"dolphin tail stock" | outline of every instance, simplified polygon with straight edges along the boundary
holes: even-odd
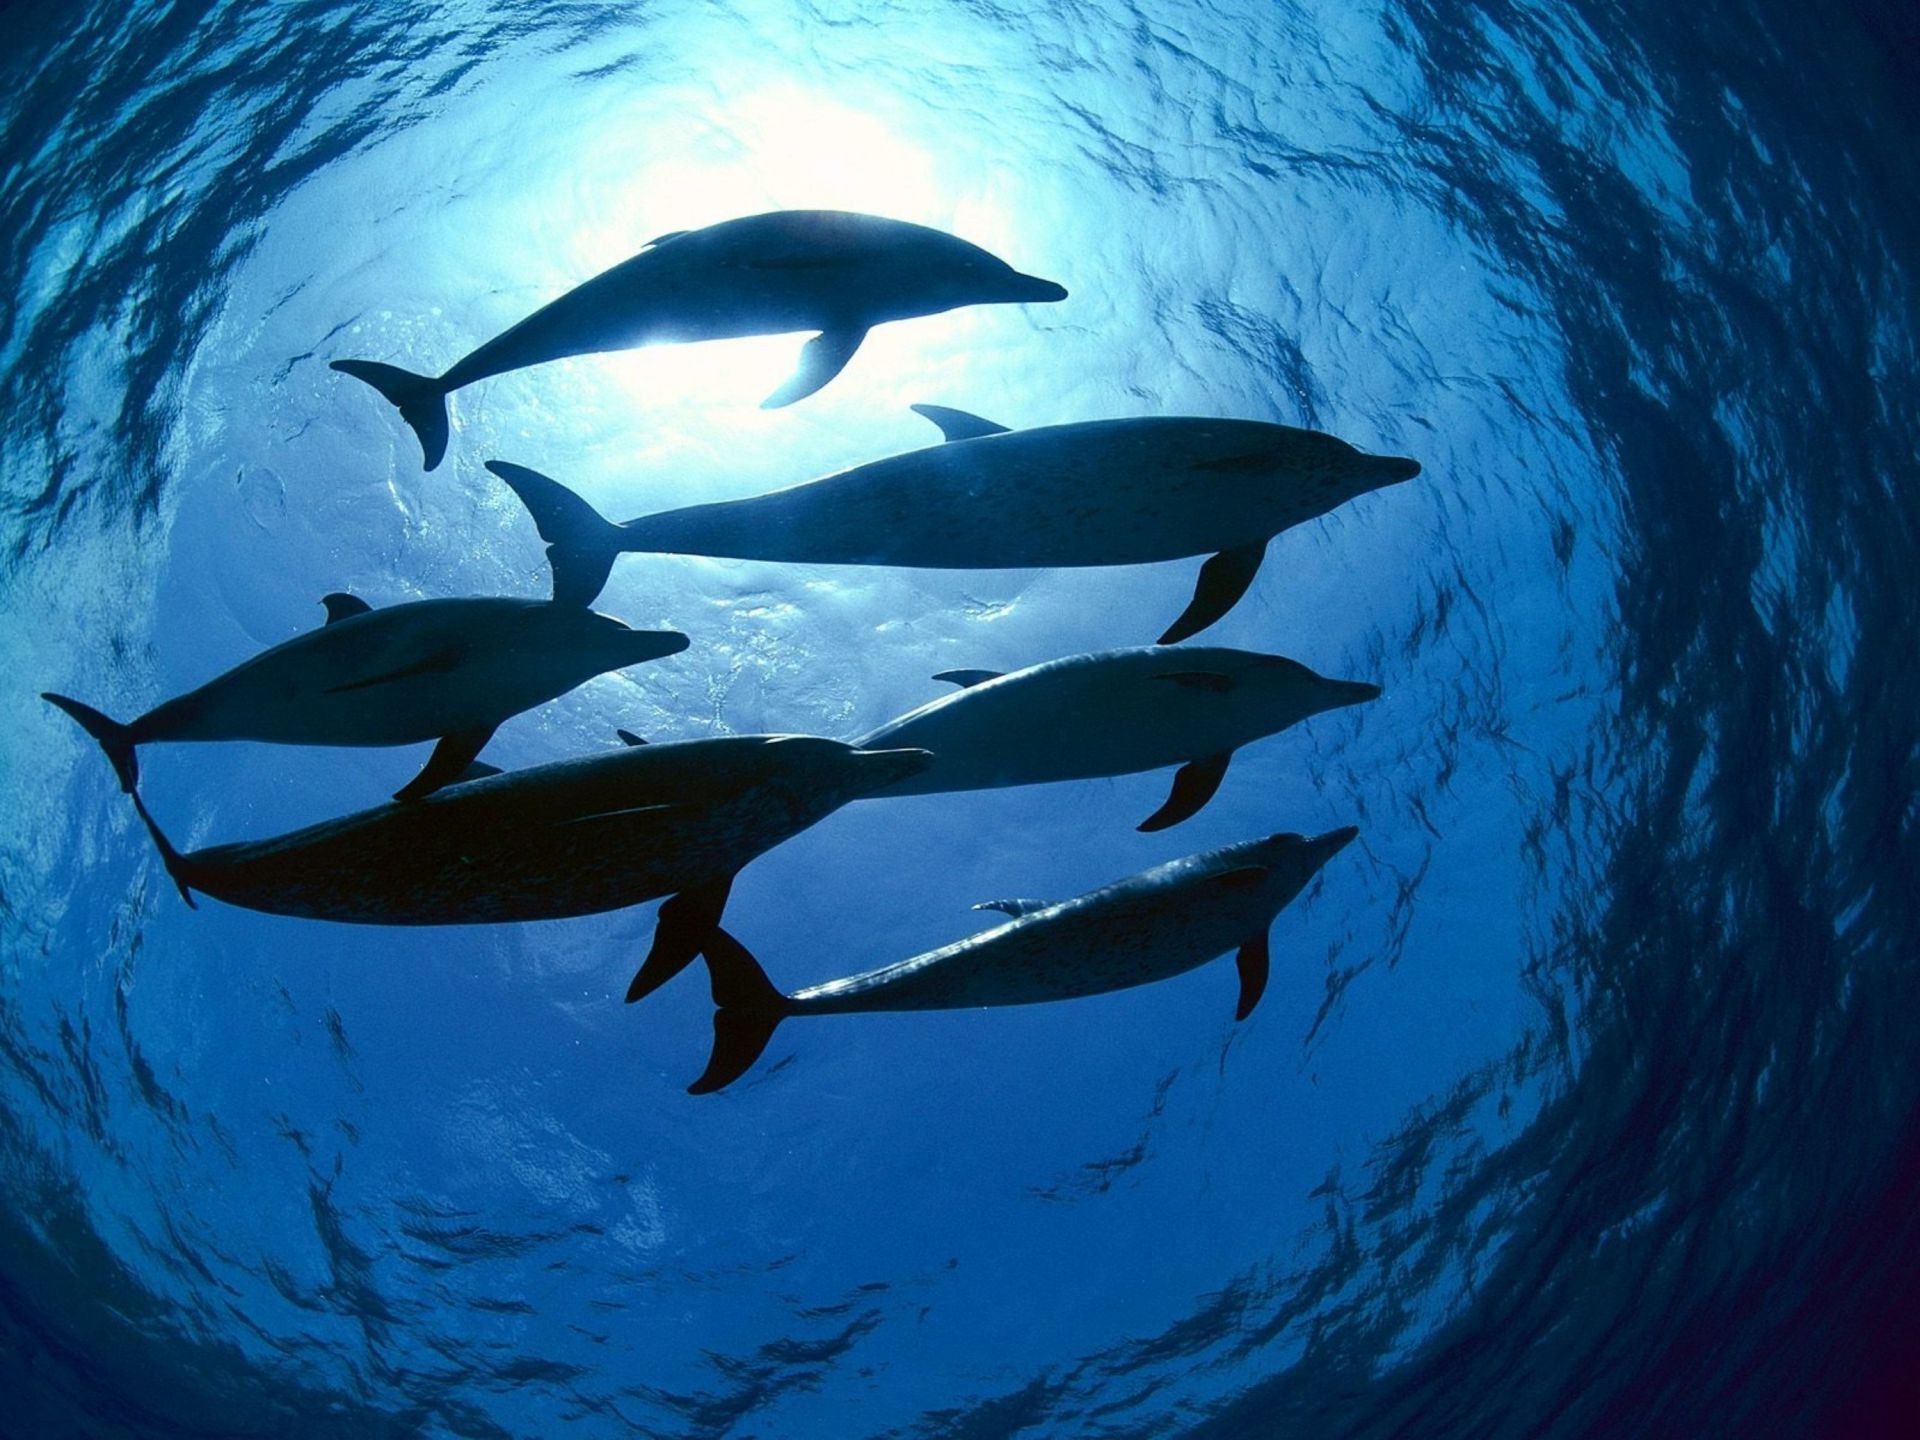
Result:
[[[419,375],[396,366],[375,362],[349,359],[330,362],[330,368],[367,383],[398,409],[402,417],[415,433],[422,449],[424,470],[433,471],[442,462],[448,443],[450,423],[446,405],[447,389],[434,377]]]
[[[728,876],[716,883],[684,891],[668,899],[660,908],[653,945],[626,992],[625,1003],[632,1004],[648,996],[679,974],[700,952],[717,929],[730,893],[733,877]]]
[[[782,1019],[792,1011],[788,998],[774,987],[755,958],[737,939],[715,925],[701,948],[708,964],[715,1011],[713,1048],[705,1072],[687,1089],[690,1094],[711,1094],[733,1083],[759,1059]]]
[[[42,692],[42,698],[69,715],[98,743],[114,768],[122,789],[129,794],[135,794],[138,781],[138,765],[135,743],[131,737],[131,728],[80,702],[54,692]]]
[[[555,603],[590,606],[607,581],[613,561],[624,550],[622,528],[601,516],[591,505],[567,487],[535,470],[491,459],[484,466],[513,490],[534,520],[539,534],[547,543]]]

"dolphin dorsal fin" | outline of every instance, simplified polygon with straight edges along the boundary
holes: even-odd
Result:
[[[690,233],[690,230],[682,229],[664,233],[647,242],[643,249],[650,249]]]
[[[334,592],[323,596],[320,602],[327,612],[326,624],[330,625],[341,620],[368,613],[374,608],[367,602],[346,592]]]
[[[981,902],[970,907],[975,910],[989,910],[1002,912],[1012,917],[1017,918],[1048,907],[1054,902],[1030,898],[1006,898]]]
[[[952,442],[1007,433],[1010,428],[971,413],[949,407],[927,404],[914,404],[909,408],[934,424],[942,431],[945,441]]]
[[[1001,677],[1004,672],[981,669],[958,669],[937,673],[932,678],[937,681],[948,682],[964,688],[969,688]]]
[[[475,760],[457,775],[452,783],[460,783],[492,777],[503,773],[500,768],[483,761]]]
[[[648,743],[646,739],[624,729],[616,729],[616,735],[624,744],[630,747],[644,746]]]

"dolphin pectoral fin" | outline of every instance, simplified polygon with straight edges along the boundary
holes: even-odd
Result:
[[[475,766],[477,756],[492,737],[495,727],[487,726],[451,734],[439,741],[420,774],[394,794],[395,801],[408,802],[420,799],[445,786],[469,778],[478,778],[465,773]],[[495,773],[493,767],[483,767]]]
[[[756,959],[738,940],[716,925],[711,929],[702,950],[708,964],[711,988],[716,1010],[714,1018],[714,1043],[706,1071],[687,1089],[690,1094],[714,1093],[735,1081],[757,1061],[789,1008],[788,1000],[770,982]]]
[[[713,931],[717,929],[730,894],[732,876],[713,884],[684,891],[669,898],[659,912],[653,946],[626,992],[625,1003],[631,1004],[648,996],[679,974],[705,947]]]
[[[1263,541],[1223,551],[1210,558],[1201,569],[1193,598],[1186,609],[1157,643],[1165,645],[1184,640],[1218,621],[1241,599],[1255,577],[1265,553],[1267,541]]]
[[[862,326],[824,331],[803,346],[799,365],[794,375],[761,403],[763,409],[782,408],[815,393],[836,377],[849,361],[867,334],[867,327]]]
[[[1168,798],[1155,813],[1137,827],[1140,832],[1154,832],[1169,828],[1190,818],[1206,805],[1215,794],[1226,773],[1233,754],[1229,751],[1186,763],[1176,773]]]
[[[551,478],[525,467],[490,459],[484,466],[512,489],[534,520],[540,537],[549,543],[547,551],[553,584],[553,599],[558,604],[590,606],[606,584],[614,559],[622,552],[622,528],[609,522],[576,493]]]
[[[1243,944],[1237,953],[1236,960],[1240,981],[1240,991],[1236,1012],[1236,1020],[1246,1020],[1261,999],[1268,982],[1270,967],[1270,942],[1268,933],[1264,930]]]
[[[941,431],[946,442],[978,438],[1010,432],[1008,427],[962,410],[928,404],[913,404],[909,409],[936,425]]]
[[[327,612],[326,624],[330,625],[342,620],[371,612],[373,607],[366,601],[345,592],[335,592],[323,596],[320,602]]]
[[[465,768],[458,776],[455,783],[463,783],[499,775],[504,772],[498,767],[485,762],[476,760]]]
[[[647,745],[648,741],[644,738],[624,729],[616,729],[616,736],[628,747],[635,747]]]
[[[970,907],[976,911],[985,910],[999,911],[1015,918],[1049,907],[1053,902],[1031,898],[1017,897],[980,902]]]
[[[450,644],[406,665],[362,679],[327,688],[322,693],[331,695],[363,690],[428,675],[450,673],[465,659],[467,652],[465,645]]]
[[[1003,673],[984,669],[958,669],[938,673],[931,677],[934,681],[949,682],[964,688],[969,688],[1001,677]]]
[[[1223,673],[1203,671],[1165,673],[1152,677],[1156,680],[1175,683],[1187,688],[1215,693],[1230,693],[1235,687],[1234,677]]]

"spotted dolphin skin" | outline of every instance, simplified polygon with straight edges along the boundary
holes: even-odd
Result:
[[[415,800],[467,773],[496,728],[510,717],[565,693],[596,675],[681,652],[689,639],[676,631],[634,631],[616,619],[579,607],[519,599],[482,597],[418,601],[377,609],[348,594],[325,596],[328,623],[251,658],[215,679],[123,724],[70,697],[48,693],[43,697],[69,714],[101,744],[130,794],[138,782],[136,747],[153,742],[244,740],[307,745],[359,747],[439,742],[422,773],[395,796]]]
[[[1042,303],[1063,300],[1068,292],[1057,283],[1021,273],[978,246],[926,226],[868,215],[833,211],[779,211],[661,236],[639,254],[575,288],[474,350],[437,378],[365,360],[338,360],[330,367],[366,382],[396,406],[419,438],[427,471],[438,467],[448,443],[447,395],[481,379],[567,357],[669,343],[813,331],[795,375],[763,403],[772,409],[813,394],[839,374],[873,325],[984,303]]]
[[[690,961],[707,928],[718,923],[733,875],[756,856],[803,831],[857,796],[904,778],[929,759],[920,751],[861,751],[836,741],[804,736],[745,736],[631,746],[620,752],[559,762],[457,784],[417,802],[388,804],[269,839],[213,846],[182,854],[171,845],[136,791],[132,798],[172,878],[190,905],[194,891],[255,911],[357,924],[408,926],[516,922],[593,914],[668,895],[650,964],[658,974]]]
[[[1237,1019],[1249,1015],[1266,987],[1270,962],[1268,928],[1274,918],[1358,832],[1350,827],[1312,838],[1286,833],[1180,859],[1057,905],[1025,900],[994,901],[977,908],[1006,910],[1013,919],[966,939],[890,966],[782,995],[739,941],[717,927],[704,946],[716,1008],[712,1057],[689,1093],[711,1093],[733,1082],[755,1063],[781,1021],[793,1016],[1010,1006],[1089,996],[1172,978],[1230,950],[1236,951],[1240,982]]]
[[[1177,648],[1154,646],[1077,655],[1004,674],[978,670],[952,671],[933,677],[962,686],[855,741],[880,748],[907,746],[929,750],[935,756],[928,768],[873,797],[975,790],[1128,774],[1179,764],[1170,796],[1139,828],[1156,832],[1196,814],[1216,793],[1236,749],[1326,711],[1375,699],[1382,693],[1377,685],[1326,678],[1287,658],[1218,647]]]
[[[1159,562],[1207,554],[1190,606],[1160,638],[1163,644],[1191,637],[1226,614],[1250,586],[1272,537],[1363,494],[1411,479],[1421,471],[1412,459],[1367,454],[1330,435],[1257,421],[1172,417],[1105,420],[1014,431],[945,407],[915,406],[947,435],[946,443],[869,463],[761,497],[680,508],[613,525],[564,485],[524,467],[491,460],[486,466],[516,491],[548,543],[557,600],[589,604],[599,595],[614,559],[623,552],[671,553],[803,563],[905,566],[942,569],[1103,566]]]

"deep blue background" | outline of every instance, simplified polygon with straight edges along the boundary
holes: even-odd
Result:
[[[1901,7],[1431,4],[893,4],[31,6],[8,9],[0,155],[0,790],[0,1386],[13,1434],[1159,1436],[1869,1433],[1900,1421],[1916,1250],[1917,612],[1915,26]],[[694,1101],[709,1009],[697,976],[628,1011],[618,998],[649,937],[652,910],[540,927],[391,934],[180,906],[99,755],[34,692],[60,688],[126,716],[318,621],[320,594],[539,593],[534,531],[481,459],[538,465],[617,515],[766,489],[934,438],[904,407],[924,399],[1023,425],[1127,414],[1217,412],[1309,425],[1424,462],[1424,476],[1280,539],[1251,597],[1206,639],[1283,653],[1388,693],[1250,749],[1193,824],[1141,837],[1167,777],[856,805],[749,869],[730,913],[783,984],[811,983],[955,938],[991,895],[1067,895],[1177,854],[1283,828],[1364,832],[1275,927],[1275,982],[1254,1018],[1234,1026],[1231,966],[1067,1007],[794,1024],[747,1083]],[[490,757],[523,764],[611,745],[615,725],[660,738],[774,728],[853,736],[937,693],[929,675],[1149,640],[1184,603],[1194,568],[935,575],[641,557],[622,562],[601,607],[695,646],[512,722]],[[324,363],[351,354],[433,367],[660,232],[801,204],[870,209],[948,228],[1072,289],[1063,306],[979,309],[879,330],[833,387],[788,412],[754,408],[792,365],[793,337],[566,362],[461,393],[450,463],[429,477],[391,411]],[[260,836],[383,796],[419,756],[214,745],[154,750],[146,790],[179,841]]]

